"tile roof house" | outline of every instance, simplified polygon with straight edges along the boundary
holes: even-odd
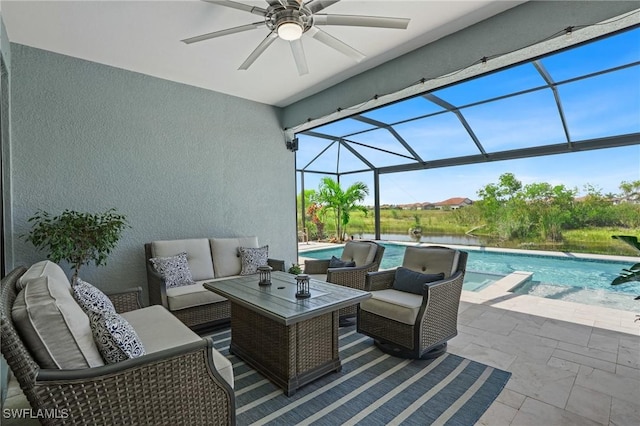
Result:
[[[451,209],[453,210],[473,204],[473,202],[471,199],[463,197],[453,197],[455,198],[450,198],[446,200],[435,203],[435,208],[440,210],[447,209]]]

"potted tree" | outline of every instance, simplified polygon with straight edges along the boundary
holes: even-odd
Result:
[[[93,262],[96,266],[105,265],[107,257],[118,242],[125,228],[129,227],[125,217],[112,208],[102,213],[85,213],[69,210],[65,210],[62,214],[52,217],[48,212],[40,210],[28,220],[32,225],[31,230],[24,236],[26,241],[30,242],[37,248],[47,250],[49,259],[57,263],[64,260],[70,263],[73,271],[72,282],[76,280],[81,266]]]

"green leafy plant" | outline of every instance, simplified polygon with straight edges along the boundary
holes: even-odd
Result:
[[[628,269],[624,269],[620,272],[619,276],[612,281],[611,285],[617,285],[636,281],[640,281],[640,263],[636,263]],[[620,240],[626,243],[640,252],[640,243],[637,237],[633,236],[615,235],[611,237]],[[640,300],[640,296],[636,296],[635,300]]]
[[[49,251],[47,257],[57,263],[64,260],[71,264],[73,272],[73,281],[77,276],[81,266],[94,262],[96,266],[105,265],[107,257],[117,244],[125,228],[129,227],[125,217],[117,213],[115,209],[110,209],[105,212],[93,214],[66,210],[61,214],[53,217],[48,212],[40,210],[28,220],[32,224],[32,228],[24,237],[26,241],[31,242],[35,247]]]
[[[366,215],[369,210],[365,207],[356,203],[362,202],[369,193],[367,185],[361,182],[356,182],[348,187],[346,190],[343,190],[340,183],[328,177],[323,177],[318,190],[311,201],[317,203],[321,206],[320,213],[328,210],[333,211],[335,223],[336,236],[339,241],[344,241],[347,232],[346,228],[350,221],[352,211],[360,211]]]
[[[297,275],[302,273],[302,270],[299,264],[293,263],[292,262],[292,266],[288,269],[288,273],[292,274]]]

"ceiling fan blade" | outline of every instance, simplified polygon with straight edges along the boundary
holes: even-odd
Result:
[[[254,29],[259,28],[267,24],[263,21],[253,23],[218,31],[213,32],[189,38],[182,40],[185,44],[189,44],[206,40],[227,35],[246,31]]]
[[[241,70],[247,70],[255,61],[278,37],[276,32],[272,31],[257,47],[241,65],[238,69]]]
[[[232,1],[224,0],[202,0],[202,1],[223,6],[240,10],[255,14],[261,16],[265,16],[267,12],[266,9],[261,8],[248,5]]]
[[[298,71],[299,75],[303,75],[308,74],[308,68],[304,51],[303,46],[301,39],[290,41],[290,45]]]
[[[309,0],[305,5],[314,14],[319,12],[332,5],[340,1],[341,0]]]
[[[315,39],[355,60],[357,62],[361,62],[365,57],[365,55],[343,42],[316,27],[313,27],[306,32],[311,35]]]
[[[350,15],[321,14],[313,16],[313,21],[315,25],[329,25],[354,26],[388,28],[399,29],[406,29],[411,19],[406,18],[386,17]]]

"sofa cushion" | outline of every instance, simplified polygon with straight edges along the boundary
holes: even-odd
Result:
[[[209,241],[204,237],[199,239],[189,239],[173,240],[155,241],[151,243],[151,257],[169,257],[174,256],[183,252],[187,253],[187,259],[193,279],[197,280],[214,279],[214,272]]]
[[[360,309],[406,324],[413,325],[415,322],[422,303],[422,296],[392,289],[387,289],[371,292],[372,297],[364,301],[360,302]]]
[[[256,248],[239,247],[238,252],[239,250],[241,261],[241,268],[240,275],[249,275],[256,274],[259,266],[267,265],[268,255],[268,245]]]
[[[444,273],[434,274],[424,274],[402,267],[398,267],[396,270],[393,284],[393,288],[397,290],[422,295],[424,294],[424,284],[439,281],[444,279]]]
[[[164,278],[167,288],[186,286],[195,284],[188,264],[186,251],[173,256],[167,257],[158,257],[149,259],[149,261],[157,272]]]
[[[24,289],[19,292],[13,306],[11,314],[18,332],[31,352],[35,360],[42,368],[65,369],[78,369],[101,366],[104,362],[94,341],[88,317],[76,302],[71,294],[68,279],[51,274],[27,280]]]
[[[356,266],[360,267],[371,263],[374,261],[377,250],[377,244],[365,241],[350,241],[345,245],[341,256],[341,260],[346,261],[354,261]]]
[[[106,312],[116,313],[116,309],[111,301],[101,290],[79,278],[77,278],[72,290],[74,298],[84,312],[88,314],[89,311]]]
[[[185,344],[196,342],[202,339],[162,306],[158,305],[150,306],[121,314],[131,325],[135,330],[143,344],[147,353],[153,353]],[[212,353],[215,366],[225,380],[233,387],[234,383],[234,379],[232,365],[230,361],[216,350],[212,348]],[[162,327],[157,326],[162,323]]]
[[[459,256],[459,251],[446,248],[432,247],[416,247],[410,246],[406,248],[402,266],[409,269],[427,274],[436,274],[444,271],[446,279],[455,273],[457,269]],[[428,250],[428,254],[424,253]]]
[[[211,250],[213,262],[213,266],[216,278],[231,276],[240,274],[242,267],[240,256],[238,249],[241,247],[252,248],[259,248],[257,237],[240,237],[238,238],[214,238],[210,239]]]
[[[222,302],[228,299],[204,288],[203,283],[212,281],[211,280],[198,281],[195,285],[178,287],[167,289],[167,299],[170,311],[174,311],[214,303]]]
[[[68,277],[59,265],[49,260],[43,260],[32,265],[28,269],[17,281],[16,288],[19,290],[23,289],[28,281],[39,278],[43,276],[52,276],[57,282],[66,284],[67,287],[71,287]]]
[[[96,344],[106,363],[110,364],[115,363],[129,359],[136,358],[145,354],[145,348],[135,330],[127,320],[117,313],[105,312],[89,311],[89,315],[91,327]],[[160,328],[164,328],[163,324]]]
[[[329,262],[329,268],[334,268],[351,267],[355,267],[356,265],[355,261],[344,261],[334,256],[333,255]]]

